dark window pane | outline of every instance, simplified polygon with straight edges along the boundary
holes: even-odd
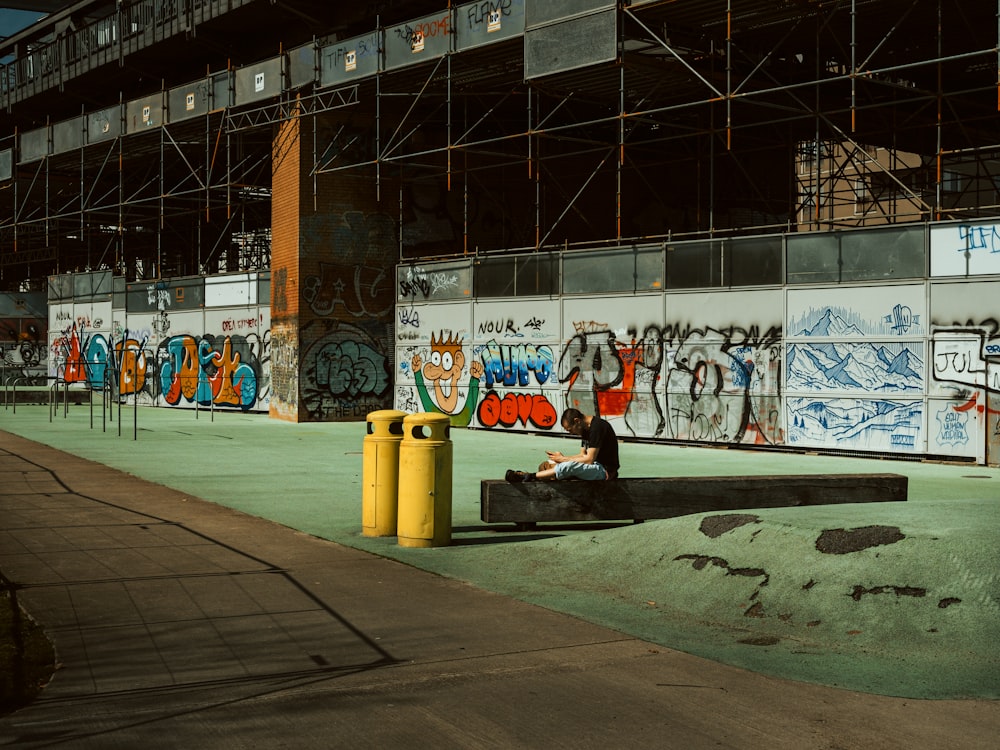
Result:
[[[722,285],[722,241],[705,241],[668,245],[666,249],[667,288],[674,289],[717,287]]]
[[[514,257],[505,256],[492,258],[481,258],[476,261],[474,267],[474,281],[475,297],[480,298],[503,297],[514,296],[516,262]]]
[[[582,251],[573,253],[565,253],[563,259],[563,292],[568,294],[577,293],[589,293],[609,291],[632,291],[634,282],[632,258],[630,253],[626,264],[620,251],[608,252]]]
[[[731,286],[744,286],[778,284],[782,282],[781,264],[782,256],[782,243],[780,234],[763,237],[754,237],[734,240],[727,243],[727,283]]]
[[[259,272],[257,278],[257,303],[263,305],[270,305],[270,296],[271,276],[270,272]]]
[[[515,296],[551,295],[558,294],[558,256],[554,254],[539,254],[541,255],[519,256],[516,260]]]
[[[843,281],[875,280],[924,277],[925,271],[924,232],[922,225],[886,230],[845,233],[841,235],[841,255],[843,262]]]
[[[663,273],[662,251],[659,246],[623,248],[606,251],[585,251],[563,254],[563,293],[628,292],[661,289]]]
[[[798,236],[792,235],[787,236],[787,280],[789,284],[800,284],[839,281],[839,243],[837,234],[811,234]]]

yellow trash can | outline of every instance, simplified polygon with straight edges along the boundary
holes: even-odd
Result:
[[[395,536],[397,532],[397,507],[399,464],[399,449],[403,436],[403,420],[407,416],[406,412],[395,410],[380,410],[367,414],[367,433],[363,441],[363,505],[362,509],[363,535],[371,537]]]
[[[446,415],[434,413],[416,413],[403,419],[403,435],[399,453],[398,544],[405,547],[433,547],[450,545],[452,521],[452,444],[450,440],[450,418]]]

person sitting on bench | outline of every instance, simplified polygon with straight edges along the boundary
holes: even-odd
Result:
[[[506,481],[514,483],[540,481],[554,479],[611,480],[617,478],[620,467],[617,438],[613,428],[607,421],[597,416],[585,415],[575,408],[568,408],[563,413],[560,421],[564,430],[583,439],[580,452],[572,456],[566,456],[560,452],[547,451],[549,468],[533,472],[525,472],[508,469],[505,476]]]

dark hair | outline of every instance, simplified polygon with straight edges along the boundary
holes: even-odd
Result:
[[[572,424],[581,420],[584,418],[584,414],[576,408],[566,408],[562,414],[560,421],[561,425],[564,427],[568,424]]]

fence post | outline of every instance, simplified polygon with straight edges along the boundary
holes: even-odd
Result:
[[[133,440],[137,442],[137,426],[138,404],[138,398],[137,379],[133,377]],[[136,362],[136,368],[138,368],[138,359]]]
[[[115,379],[116,400],[118,409],[118,435],[120,438],[122,429],[121,420],[122,396],[120,388],[120,372],[113,372]]]

